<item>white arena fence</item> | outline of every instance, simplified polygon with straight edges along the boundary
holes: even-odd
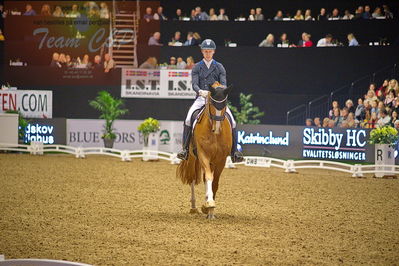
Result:
[[[355,177],[362,177],[366,174],[371,174],[382,173],[387,176],[394,176],[399,175],[399,165],[371,165],[351,164],[339,162],[319,160],[285,160],[268,157],[246,156],[244,162],[238,163],[232,163],[231,158],[227,157],[226,168],[235,168],[236,165],[243,165],[253,167],[263,167],[267,168],[274,167],[282,169],[288,173],[293,173],[300,169],[319,169],[337,171],[348,173]],[[74,147],[70,146],[53,144],[49,145],[44,145],[41,143],[33,142],[29,145],[23,144],[14,144],[0,143],[0,150],[5,151],[25,152],[34,155],[42,155],[45,153],[65,153],[74,155],[77,158],[84,158],[88,155],[102,155],[111,156],[119,158],[123,161],[130,161],[134,158],[140,158],[145,161],[162,159],[168,161],[172,164],[179,164],[180,162],[176,153],[172,153],[161,151],[142,149],[144,150],[120,150],[111,148],[97,147]]]

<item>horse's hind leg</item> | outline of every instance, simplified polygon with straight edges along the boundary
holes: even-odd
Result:
[[[190,213],[193,214],[199,213],[198,209],[196,207],[195,189],[195,180],[193,180],[191,184],[191,206]]]

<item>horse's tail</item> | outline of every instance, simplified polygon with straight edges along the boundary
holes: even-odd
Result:
[[[180,161],[182,162],[178,165],[176,173],[178,179],[179,177],[183,183],[184,184],[191,184],[195,180],[195,184],[199,184],[201,181],[201,170],[200,166],[199,161],[191,152],[187,160]]]

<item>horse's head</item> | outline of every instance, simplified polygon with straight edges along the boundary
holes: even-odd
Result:
[[[226,111],[228,95],[229,95],[232,89],[232,86],[227,87],[223,85],[216,81],[213,85],[209,85],[208,103],[209,114],[212,124],[212,129],[217,135],[220,131],[220,122],[224,120]]]

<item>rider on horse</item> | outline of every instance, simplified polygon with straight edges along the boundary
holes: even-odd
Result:
[[[204,57],[201,61],[194,66],[192,70],[192,87],[197,94],[194,104],[190,108],[184,124],[183,141],[183,150],[176,156],[180,159],[187,160],[189,153],[189,148],[192,131],[191,119],[194,112],[202,108],[205,104],[205,100],[209,92],[209,85],[211,85],[215,82],[219,82],[220,84],[225,86],[227,85],[226,78],[226,73],[225,69],[221,63],[215,61],[213,58],[214,52],[215,54],[216,45],[212,39],[206,39],[200,44],[201,51]],[[236,127],[236,123],[228,106],[226,112],[231,122],[232,136],[233,141],[232,146],[231,157],[233,162],[240,162],[244,160],[241,153],[237,151],[237,136],[235,128]]]

